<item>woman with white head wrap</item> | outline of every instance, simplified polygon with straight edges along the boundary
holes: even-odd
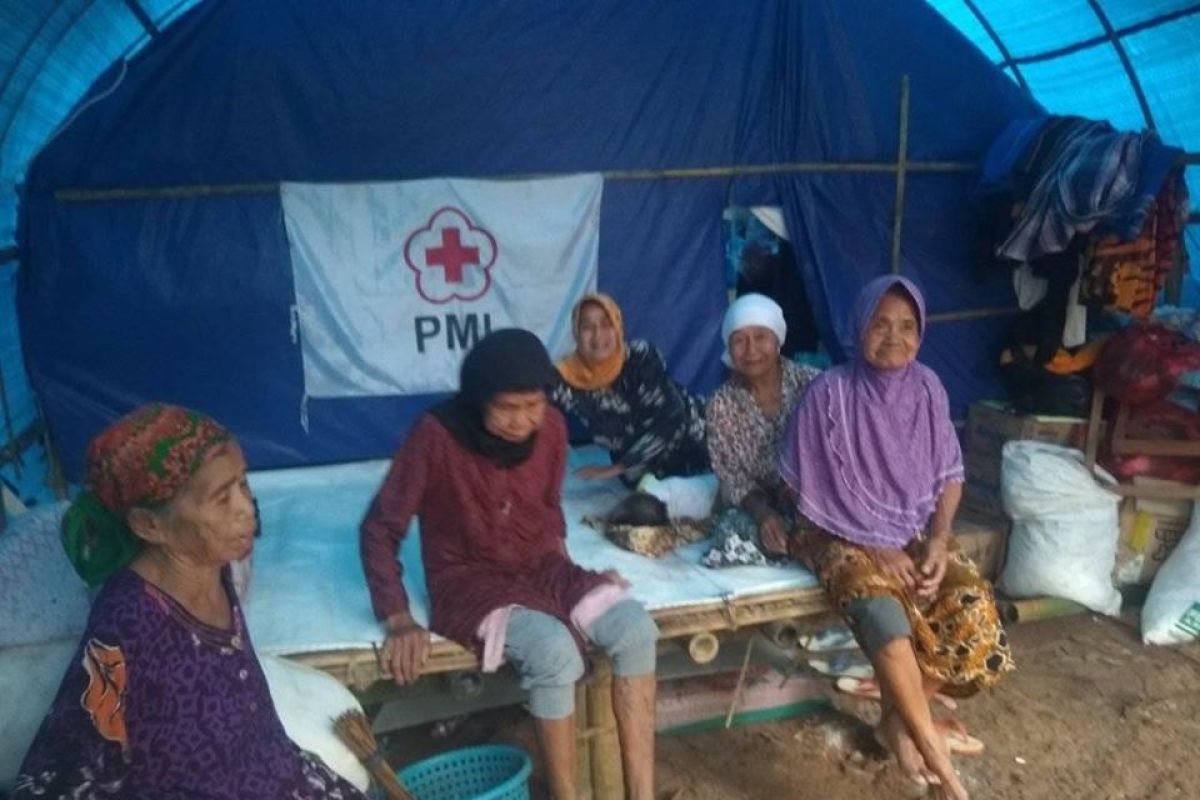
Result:
[[[724,508],[715,522],[716,545],[704,558],[708,566],[766,563],[769,558],[786,557],[793,513],[779,476],[780,443],[785,425],[805,386],[818,372],[783,358],[779,352],[787,332],[782,310],[773,300],[761,294],[747,294],[737,299],[727,310],[722,326],[725,364],[730,367],[730,377],[717,391],[707,407],[709,457],[720,485],[720,502]]]

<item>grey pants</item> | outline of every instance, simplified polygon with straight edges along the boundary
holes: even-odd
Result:
[[[899,638],[909,638],[912,634],[911,625],[905,612],[900,604],[895,598],[886,596],[861,597],[850,602],[847,611],[851,627],[857,641],[864,652],[872,661],[881,649],[890,642]]]
[[[504,654],[520,675],[522,686],[530,691],[530,713],[537,718],[562,719],[574,713],[575,685],[584,673],[584,662],[574,639],[567,627],[559,619],[544,613],[518,607],[511,614],[506,631]],[[615,676],[626,677],[654,674],[658,629],[646,610],[634,600],[626,599],[615,605],[593,623],[584,633],[588,640],[598,646],[612,659]]]

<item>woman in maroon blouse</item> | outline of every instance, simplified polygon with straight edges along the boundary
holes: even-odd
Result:
[[[628,585],[614,572],[598,573],[574,565],[566,551],[565,524],[560,501],[567,456],[566,428],[560,412],[548,407],[545,391],[556,375],[542,343],[529,331],[511,329],[495,332],[482,339],[462,363],[459,394],[423,415],[398,453],[361,526],[361,550],[374,610],[388,631],[383,654],[400,685],[416,678],[429,651],[429,634],[411,616],[396,552],[414,516],[420,518],[422,554],[431,604],[431,629],[476,651],[489,672],[505,661],[512,663],[528,689],[553,795],[558,800],[575,797],[574,685],[584,672],[581,648],[589,641],[603,648],[614,661],[614,701],[630,798],[653,798],[654,655],[657,630],[646,611],[628,596]]]

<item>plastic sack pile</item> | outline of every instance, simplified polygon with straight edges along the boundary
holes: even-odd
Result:
[[[1083,464],[1083,455],[1078,450],[1032,441],[1012,441],[1003,447],[1001,490],[1005,511],[1013,520],[1007,559],[998,585],[1012,597],[1054,596],[1071,600],[1097,612],[1113,615],[1121,609],[1121,596],[1111,583],[1119,537],[1119,497],[1101,487]],[[1096,476],[1113,484],[1114,479],[1099,469]]]

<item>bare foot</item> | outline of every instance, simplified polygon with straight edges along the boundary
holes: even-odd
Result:
[[[949,800],[969,800],[969,795],[954,770],[944,738],[939,733],[932,742],[926,742],[923,746],[914,741],[922,756],[927,769],[932,771],[936,777],[930,779],[930,783],[940,783],[940,788],[943,796]]]
[[[936,736],[934,741],[926,742],[923,748],[911,735],[897,713],[887,713],[881,723],[880,729],[889,750],[895,755],[904,774],[915,782],[923,781],[929,785],[939,786],[943,796],[952,800],[969,800],[969,796],[954,770],[944,741],[941,736]]]
[[[881,745],[894,755],[904,775],[916,783],[927,785],[930,777],[935,777],[925,767],[924,760],[898,714],[893,712],[885,714],[877,730]]]

